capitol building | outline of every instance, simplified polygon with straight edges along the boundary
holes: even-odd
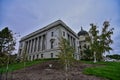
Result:
[[[58,20],[40,29],[25,36],[21,38],[21,41],[20,39],[19,44],[18,57],[22,57],[24,52],[25,54],[26,52],[28,59],[28,60],[32,60],[44,58],[57,58],[57,56],[59,53],[60,52],[59,47],[59,39],[62,37],[68,40],[71,46],[73,46],[75,50],[75,53],[73,53],[75,59],[79,60],[81,57],[81,45],[83,45],[83,42],[81,40],[85,41],[84,40],[84,36],[83,35],[88,34],[87,32],[83,31],[83,29],[77,34],[69,27],[62,21],[60,20]],[[81,37],[82,34],[83,37]],[[85,46],[85,43],[84,44]]]

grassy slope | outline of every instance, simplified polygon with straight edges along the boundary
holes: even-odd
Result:
[[[83,73],[87,74],[94,75],[101,77],[107,78],[111,80],[119,80],[120,78],[120,62],[99,62],[95,64],[102,64],[106,66],[102,66],[90,68],[86,68]]]
[[[8,72],[18,70],[24,68],[24,63],[22,61],[21,63],[11,64],[10,63]],[[52,59],[39,59],[41,60],[30,61],[26,62],[26,66],[25,67],[31,66],[37,64],[50,60]],[[4,72],[2,73],[6,72],[6,66],[0,68],[0,72]]]
[[[101,77],[103,77],[107,78],[111,80],[119,80],[120,78],[120,62],[99,62],[95,64],[101,64],[105,66],[101,66],[90,68],[86,68],[83,73],[87,74],[94,75]],[[24,63],[17,63],[15,64],[10,64],[9,67],[9,71],[13,71],[24,68]],[[26,62],[26,67],[37,64],[50,60],[52,59],[42,59],[44,60],[39,60]],[[6,72],[6,66],[1,68],[0,67],[0,72],[3,71],[1,72]],[[94,64],[93,62],[92,62],[85,62],[83,63]]]

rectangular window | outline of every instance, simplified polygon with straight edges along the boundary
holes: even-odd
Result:
[[[51,53],[51,58],[53,58],[53,53]]]
[[[37,59],[39,59],[39,55],[37,55]]]
[[[35,56],[33,54],[33,60],[35,60]]]
[[[65,32],[63,30],[63,36],[65,36]]]
[[[84,44],[84,48],[86,48],[86,44]]]
[[[29,56],[29,60],[31,60],[31,56]]]
[[[55,32],[51,32],[51,37],[53,37],[54,33]]]
[[[41,58],[43,58],[43,54],[41,54]]]
[[[81,45],[79,46],[80,48],[81,50]]]
[[[55,42],[51,41],[51,49],[53,49],[53,43]]]

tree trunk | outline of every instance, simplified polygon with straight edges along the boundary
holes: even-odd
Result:
[[[94,50],[94,63],[96,63],[97,62],[96,57],[96,52]]]
[[[68,80],[68,63],[66,59],[65,62],[65,80]]]

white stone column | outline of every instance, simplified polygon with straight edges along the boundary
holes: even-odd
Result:
[[[34,52],[35,44],[35,39],[33,39],[33,46],[32,50],[33,48],[32,53]]]
[[[41,51],[43,48],[43,34],[41,37],[40,48]]]
[[[32,54],[33,50],[34,39],[30,40],[32,41],[31,44],[31,52]]]
[[[39,53],[40,50],[41,45],[40,47],[41,44],[41,36],[39,36],[38,39],[38,46],[37,50]]]
[[[26,52],[28,55],[28,53],[29,41],[27,41],[26,48]]]
[[[32,40],[30,40],[29,51],[30,54],[31,52],[32,44]]]
[[[29,54],[30,46],[30,40],[28,40],[28,47],[27,51]]]
[[[73,37],[71,35],[71,42],[73,48]]]
[[[47,40],[46,35],[45,33],[45,43],[44,41],[45,45],[44,45],[46,50],[47,47],[45,46],[47,46],[47,42],[46,38]],[[55,42],[54,43],[55,45]]]
[[[39,37],[37,37],[36,48],[36,52],[38,52],[38,48],[39,42]]]
[[[36,42],[37,42],[35,37],[34,42],[34,51],[32,52],[36,52]]]
[[[70,35],[70,44],[72,47],[72,37]]]

